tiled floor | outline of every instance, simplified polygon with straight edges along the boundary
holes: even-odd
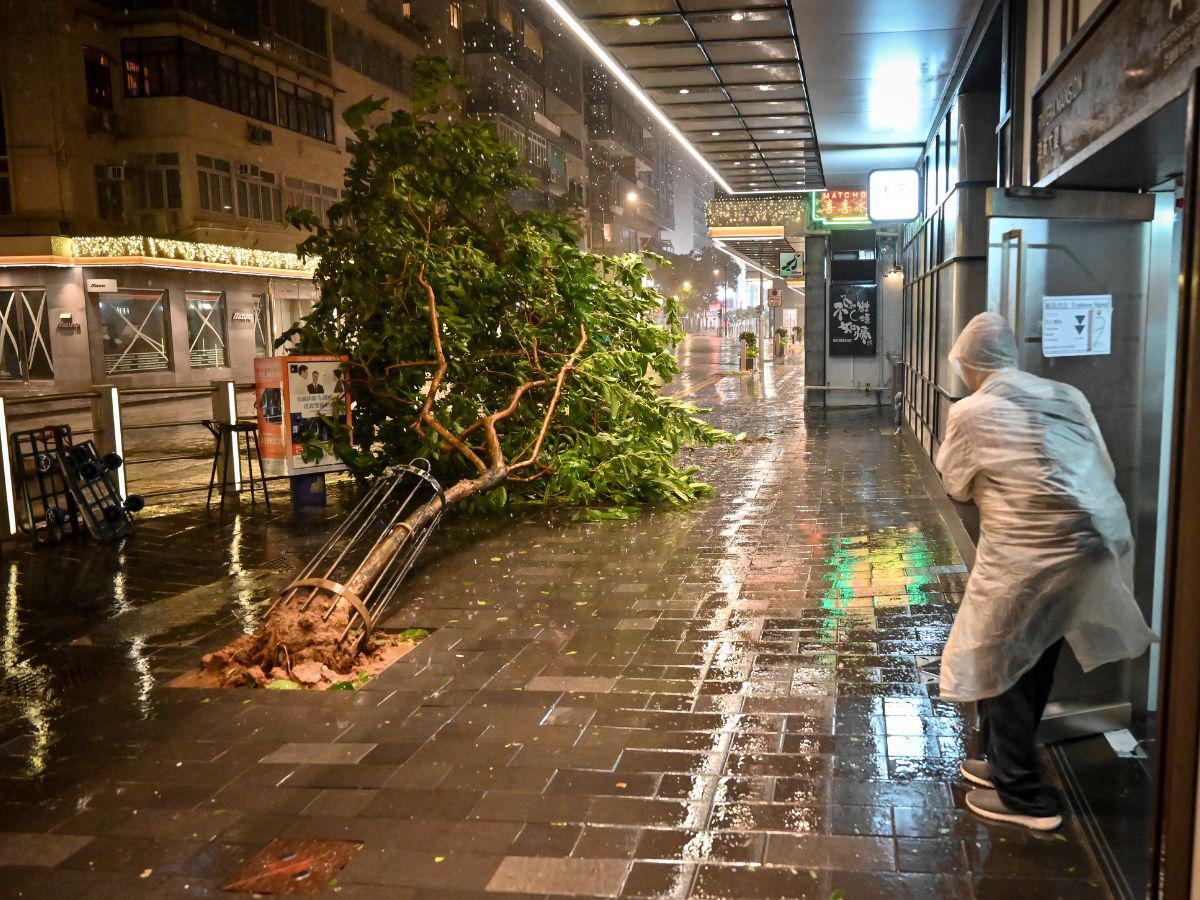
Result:
[[[418,649],[356,694],[169,690],[161,683],[230,633],[230,611],[253,617],[286,563],[320,538],[332,513],[245,515],[221,525],[194,511],[145,522],[133,545],[89,561],[82,545],[58,557],[21,555],[9,565],[0,726],[0,895],[11,896],[216,896],[231,873],[276,837],[353,839],[363,845],[326,893],[367,897],[541,895],[668,897],[1105,897],[1074,823],[1047,838],[977,822],[963,810],[956,767],[972,737],[963,707],[936,700],[937,661],[966,575],[905,446],[876,411],[805,412],[798,363],[754,377],[717,377],[732,361],[713,338],[699,338],[685,348],[686,382],[717,423],[751,436],[747,442],[694,455],[717,494],[688,511],[653,513],[628,522],[592,522],[554,513],[445,527],[410,586],[411,603],[389,624],[437,628]]]

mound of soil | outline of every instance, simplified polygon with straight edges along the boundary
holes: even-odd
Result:
[[[368,680],[410,650],[427,632],[415,629],[400,634],[376,633],[368,637],[360,650],[355,650],[354,634],[341,639],[349,617],[344,603],[339,603],[327,617],[329,603],[319,598],[304,609],[305,594],[275,605],[261,629],[252,634],[241,636],[226,646],[202,657],[200,671],[176,680],[173,686],[208,687],[261,687],[322,689]]]

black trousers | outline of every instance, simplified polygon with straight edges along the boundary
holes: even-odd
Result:
[[[1057,796],[1045,782],[1035,738],[1053,683],[1056,665],[1063,643],[1061,639],[1046,650],[1036,664],[1011,687],[998,696],[978,701],[981,742],[989,763],[990,776],[1000,797],[1009,809],[1025,815],[1048,816],[1058,814],[1060,809]]]

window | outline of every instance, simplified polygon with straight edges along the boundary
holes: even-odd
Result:
[[[288,129],[331,143],[334,139],[332,100],[286,80],[278,79],[279,105],[279,124]]]
[[[256,356],[262,357],[274,355],[274,342],[270,299],[268,295],[263,293],[251,294],[255,331],[254,335]]]
[[[274,174],[260,170],[257,166],[239,163],[237,183],[238,211],[242,217],[269,222],[282,222],[281,192]]]
[[[323,220],[327,217],[329,208],[339,200],[339,191],[335,188],[305,181],[289,176],[284,179],[284,208],[301,208],[314,212]]]
[[[549,168],[549,182],[552,184],[565,184],[567,180],[566,161],[566,155],[564,150],[556,145],[550,145],[549,150],[548,166]]]
[[[113,109],[113,96],[111,70],[112,61],[110,56],[104,52],[88,47],[84,47],[84,70],[87,101],[89,105],[108,110]]]
[[[234,215],[232,181],[232,167],[228,161],[197,155],[197,169],[200,209]]]
[[[110,179],[110,166],[96,165],[95,172],[97,199],[97,213],[100,219],[117,222],[122,221],[124,216],[124,200],[123,181]]]
[[[502,2],[498,6],[498,21],[502,28],[511,34],[515,34],[514,23],[514,17],[511,9],[506,3]]]
[[[51,380],[54,376],[50,338],[49,312],[44,288],[0,288],[0,380]]]
[[[182,41],[176,38],[147,38],[122,41],[126,97],[169,96],[183,94],[180,70]]]
[[[344,65],[398,92],[406,93],[403,56],[394,48],[372,38],[340,17],[335,17],[333,25],[335,58]]]
[[[602,223],[602,229],[603,241],[607,243],[612,241],[613,231],[611,223]]]
[[[127,97],[186,96],[273,124],[276,120],[274,76],[249,64],[185,40],[174,38],[145,38],[122,41],[126,92]]]
[[[462,5],[458,2],[452,2],[449,6],[449,25],[451,29],[457,30],[461,30],[462,24]]]
[[[275,18],[275,30],[277,35],[281,36],[293,44],[326,59],[329,55],[328,39],[326,27],[326,11],[311,0],[286,0],[273,3]]]
[[[0,90],[0,215],[12,215],[13,209],[11,179],[7,149],[7,142],[4,112],[3,94]]]
[[[181,182],[178,153],[159,153],[147,157],[145,162],[136,171],[135,186],[137,208],[145,210],[182,209]]]
[[[225,300],[222,292],[187,291],[185,295],[189,345],[189,364],[191,368],[218,368],[228,366],[226,347]]]
[[[106,374],[126,373],[170,369],[164,299],[165,293],[161,291],[122,291],[117,293],[100,295],[98,302],[100,312],[104,369]]]
[[[523,28],[523,36],[525,47],[535,56],[540,60],[543,58],[543,48],[541,36],[537,29],[526,21]]]
[[[548,161],[548,141],[543,137],[530,130],[527,134],[527,146],[526,159],[531,166],[543,169],[547,167]]]

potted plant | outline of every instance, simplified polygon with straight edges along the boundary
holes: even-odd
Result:
[[[774,336],[775,336],[774,347],[774,357],[778,359],[783,359],[786,354],[787,340],[788,333],[786,328],[780,327],[775,329]]]
[[[796,325],[792,327],[792,342],[795,343],[802,342],[803,338],[803,331],[802,326]]]
[[[758,356],[757,334],[752,331],[742,331],[739,336],[739,340],[742,348],[741,353],[740,368],[744,371],[749,371],[755,369],[755,361]]]

